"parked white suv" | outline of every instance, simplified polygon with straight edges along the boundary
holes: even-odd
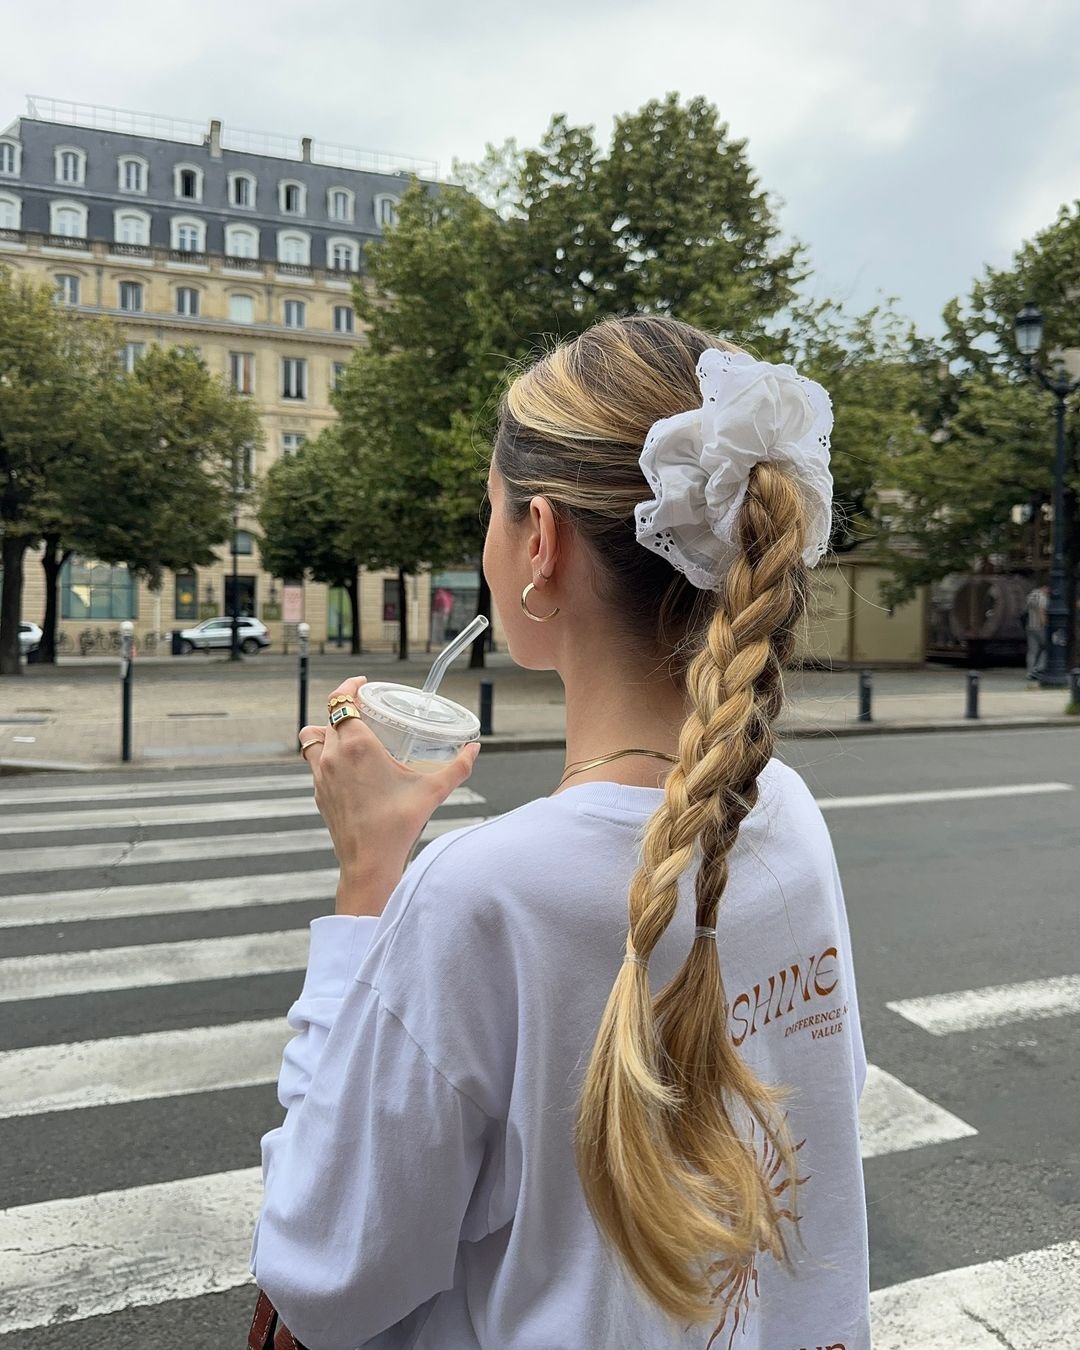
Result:
[[[43,635],[42,629],[36,624],[28,622],[19,622],[19,647],[21,655],[27,655],[38,647]]]
[[[232,621],[230,617],[219,617],[206,620],[194,627],[181,631],[181,651],[186,654],[196,649],[205,650],[230,650],[232,641]],[[247,654],[254,654],[271,645],[267,627],[259,620],[249,617],[241,617],[238,621],[240,650]]]

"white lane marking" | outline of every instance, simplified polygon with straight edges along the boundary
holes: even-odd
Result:
[[[310,790],[303,795],[276,799],[256,798],[173,806],[123,807],[97,810],[32,813],[5,815],[0,830],[0,835],[180,824],[207,821],[226,821],[248,819],[268,819],[317,813]],[[452,806],[483,804],[484,799],[470,789],[459,788],[452,792],[443,805]]]
[[[230,1024],[118,1037],[78,1043],[31,1047],[0,1053],[0,1119],[266,1084],[276,1081],[285,1044],[294,1033],[283,1017]]]
[[[0,928],[64,923],[160,914],[200,912],[236,907],[286,903],[333,896],[339,875],[336,867],[311,871],[281,873],[271,876],[251,876],[183,882],[31,893],[0,897]]]
[[[859,1107],[861,1150],[863,1159],[876,1157],[977,1135],[976,1129],[878,1066],[870,1063]]]
[[[310,785],[310,775],[304,772],[290,774],[221,778],[212,777],[147,783],[117,783],[60,787],[11,789],[0,793],[0,806],[31,805],[37,803],[59,804],[69,802],[73,804],[124,802],[140,799],[168,799],[180,795],[202,795],[215,796],[232,794],[245,795],[266,791],[299,790]]]
[[[1075,791],[1074,785],[1060,782],[1047,782],[959,789],[877,794],[854,796],[817,798],[817,804],[821,810],[842,809],[954,801],[1017,797]]]
[[[220,980],[272,973],[302,971],[307,960],[308,930],[276,932],[10,958],[0,959],[0,1003],[122,989],[163,986],[208,980]]]
[[[330,838],[324,826],[320,825],[312,829],[270,831],[258,833],[205,836],[64,846],[63,850],[35,848],[0,850],[0,869],[9,876],[20,872],[55,871],[93,867],[111,868],[163,863],[242,857],[250,868],[257,868],[262,858],[276,855],[331,850]],[[426,826],[420,837],[426,841],[459,826],[472,825],[487,817],[436,818]],[[276,860],[267,870],[276,872],[278,864]]]
[[[1077,1312],[1080,1307],[1080,1241],[1071,1241],[994,1261],[943,1272],[876,1291],[871,1296],[874,1350],[1001,1350],[1002,1345],[1018,1350],[1076,1350],[1080,1345]]]
[[[323,825],[300,830],[277,830],[258,833],[115,842],[102,844],[66,845],[61,849],[39,846],[23,849],[0,850],[0,870],[9,875],[21,872],[64,870],[92,867],[106,868],[240,856],[253,867],[265,856],[331,848],[330,838]],[[276,858],[270,870],[279,867],[280,860]]]
[[[10,1208],[0,1212],[0,1290],[0,1335],[213,1293],[252,1283],[248,1265],[254,1222],[262,1200],[261,1168],[253,1168]]]
[[[888,1002],[887,1007],[932,1034],[942,1036],[958,1032],[986,1029],[1028,1020],[1038,1020],[1080,1013],[1080,974],[959,991]]]

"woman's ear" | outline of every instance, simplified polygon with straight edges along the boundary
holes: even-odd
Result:
[[[551,576],[559,557],[560,546],[559,527],[550,501],[542,496],[534,496],[530,503],[530,564],[534,572],[546,578]]]

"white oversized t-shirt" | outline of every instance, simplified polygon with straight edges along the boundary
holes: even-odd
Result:
[[[798,774],[774,760],[760,776],[760,801],[741,828],[716,926],[732,1038],[764,1081],[792,1089],[788,1113],[802,1180],[794,1276],[763,1254],[744,1271],[718,1266],[716,1321],[691,1327],[674,1324],[640,1296],[600,1237],[586,1208],[574,1164],[572,1134],[583,1070],[626,945],[628,892],[644,828],[663,790],[587,783],[436,840],[411,864],[380,919],[330,916],[313,921],[307,978],[288,1020],[298,1033],[286,1049],[278,1087],[286,1121],[262,1139],[265,1198],[252,1252],[252,1271],[296,1337],[313,1350],[763,1350],[868,1350],[870,1343],[866,1221],[856,1106],[865,1071],[845,910],[832,847],[822,816]],[[654,992],[677,971],[693,939],[692,875],[685,877],[678,912],[649,963]]]

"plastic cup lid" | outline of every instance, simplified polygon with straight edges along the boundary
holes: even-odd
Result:
[[[437,694],[425,694],[413,687],[387,682],[374,682],[360,686],[358,701],[365,715],[385,725],[433,740],[461,743],[478,738],[480,729],[479,719],[468,709]]]

